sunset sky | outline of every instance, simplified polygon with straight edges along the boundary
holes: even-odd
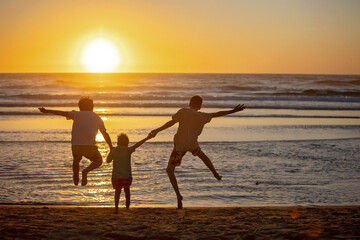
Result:
[[[275,73],[360,74],[360,0],[316,0],[312,1],[282,0],[180,0],[145,0],[141,1],[99,0],[0,0],[0,72],[81,72],[88,71],[90,67],[84,65],[84,50],[89,43],[96,39],[102,39],[116,48],[118,54],[117,65],[111,70],[117,72],[206,72],[229,73]]]

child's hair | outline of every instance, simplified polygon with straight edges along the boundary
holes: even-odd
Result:
[[[202,104],[202,100],[201,96],[197,95],[193,96],[190,100],[189,106],[193,108],[198,109],[198,110],[201,109]]]
[[[78,103],[78,104],[80,111],[93,111],[94,106],[93,103],[93,99],[92,99],[89,97],[81,97],[81,98]]]
[[[128,146],[129,142],[129,138],[128,137],[125,133],[122,133],[118,135],[117,140],[117,144],[123,146]]]

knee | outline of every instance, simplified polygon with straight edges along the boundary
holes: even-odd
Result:
[[[81,160],[81,158],[75,158],[74,156],[73,160],[73,164],[79,164]]]
[[[204,151],[203,153],[201,149],[197,154],[198,157],[202,159],[207,158],[209,158],[205,155]]]
[[[115,194],[118,195],[120,195],[122,189],[120,188],[116,188],[115,190]]]
[[[174,167],[172,166],[168,166],[166,170],[167,174],[170,175],[168,174],[173,174],[174,172]]]

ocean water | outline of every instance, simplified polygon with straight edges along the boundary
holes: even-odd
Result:
[[[36,204],[85,205],[107,206],[113,204],[113,190],[111,186],[111,164],[104,163],[100,168],[90,173],[87,186],[74,186],[72,182],[70,133],[72,122],[60,117],[40,114],[37,108],[41,106],[61,110],[77,110],[77,101],[82,96],[91,96],[95,102],[95,111],[103,118],[108,131],[115,143],[117,133],[126,132],[133,143],[143,138],[153,129],[162,125],[181,107],[186,107],[191,96],[199,93],[204,99],[202,112],[212,112],[231,108],[241,103],[247,106],[247,110],[225,117],[213,119],[205,128],[199,139],[200,145],[223,177],[223,181],[217,181],[202,162],[188,153],[184,158],[181,166],[176,169],[180,190],[184,198],[184,206],[215,206],[322,205],[359,205],[360,199],[360,76],[322,75],[217,74],[62,74],[0,74],[0,203],[21,204]],[[172,148],[172,137],[176,131],[175,127],[166,130],[139,148],[133,155],[133,167],[132,206],[176,206],[176,198],[165,171]],[[105,159],[109,150],[99,134],[98,148]],[[82,160],[81,167],[87,166],[90,161]]]

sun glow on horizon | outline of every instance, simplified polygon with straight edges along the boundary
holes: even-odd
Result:
[[[87,71],[92,72],[111,72],[115,71],[118,66],[122,64],[122,59],[120,55],[117,47],[111,42],[102,38],[98,38],[93,40],[86,44],[82,51],[81,60],[82,65],[86,68]]]

